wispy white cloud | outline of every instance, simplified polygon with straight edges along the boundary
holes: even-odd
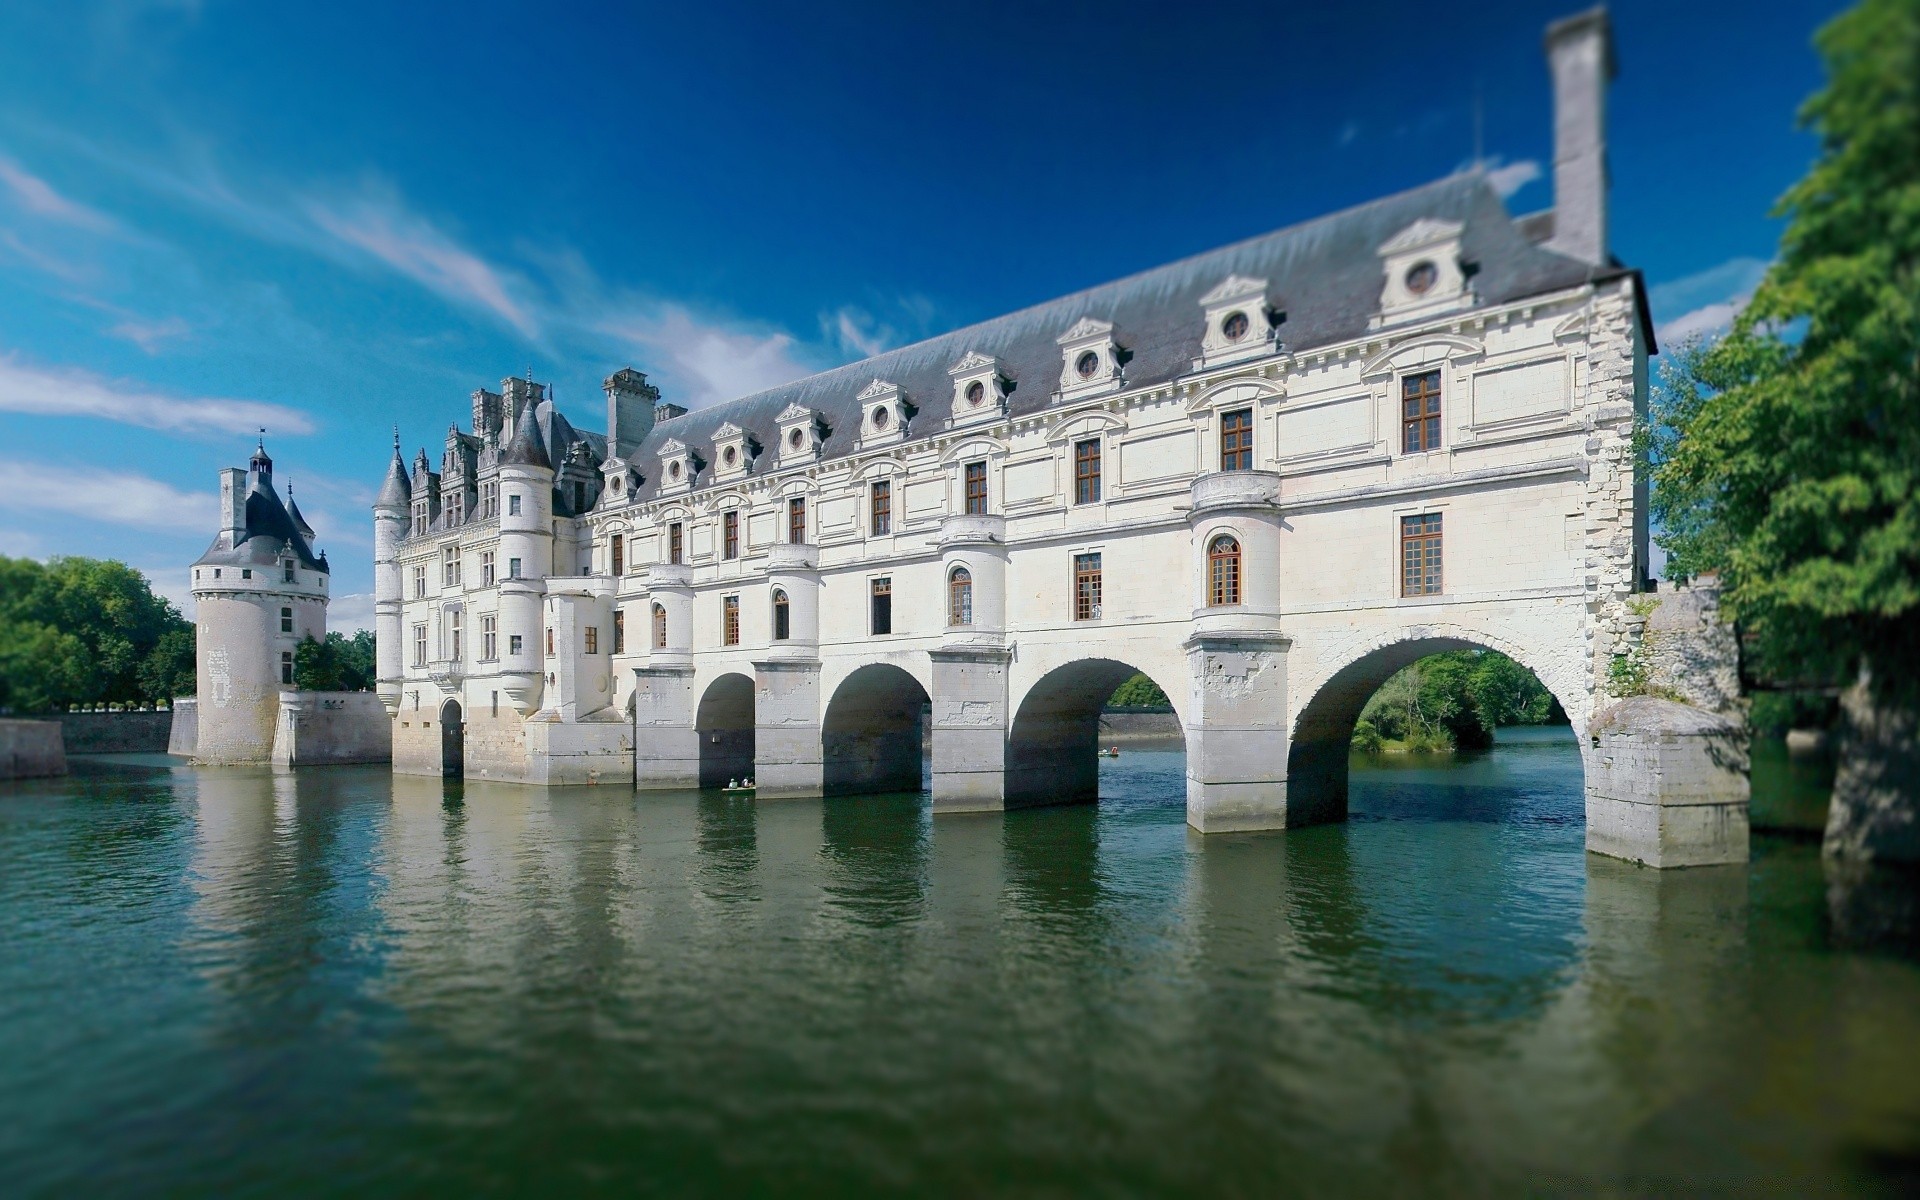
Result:
[[[349,636],[360,630],[372,630],[374,626],[374,597],[372,593],[352,593],[332,596],[327,609],[327,624],[330,632],[337,631]]]
[[[843,306],[833,314],[821,316],[821,324],[828,337],[844,351],[862,358],[878,355],[897,344],[898,336],[892,328],[878,321],[862,309],[852,306]]]
[[[1535,160],[1528,159],[1500,165],[1497,160],[1490,164],[1487,173],[1488,181],[1503,199],[1510,197],[1530,183],[1541,178],[1543,173],[1541,164]]]
[[[752,394],[807,375],[816,369],[801,358],[794,337],[778,330],[756,330],[733,324],[701,318],[682,306],[670,304],[647,310],[633,310],[607,318],[596,329],[631,351],[663,355],[688,392],[678,400],[695,407]]]
[[[44,557],[44,543],[38,535],[24,530],[0,528],[0,555],[18,558],[33,558],[38,559]]]
[[[62,195],[43,179],[29,171],[13,159],[0,155],[0,180],[18,208],[37,217],[98,233],[111,233],[118,229],[117,223],[107,215]]]
[[[1358,123],[1353,120],[1348,120],[1341,126],[1336,138],[1336,144],[1341,147],[1349,146],[1360,137],[1361,129]]]
[[[1675,345],[1692,337],[1710,337],[1728,329],[1749,301],[1770,265],[1761,259],[1743,256],[1730,259],[1706,270],[1650,288],[1649,303],[1656,322],[1656,338],[1661,344]]]
[[[137,384],[111,380],[80,370],[36,367],[23,362],[15,355],[0,351],[0,411],[46,416],[89,416],[168,432],[189,433],[242,433],[264,426],[277,434],[308,434],[317,430],[307,414],[285,406],[249,400],[169,395],[151,391]]]
[[[124,523],[157,530],[197,534],[214,529],[218,499],[212,492],[187,492],[150,477],[116,471],[111,487],[77,487],[71,473],[43,463],[0,460],[0,506],[22,512],[41,511],[58,512],[110,523]]]
[[[486,309],[528,337],[539,337],[539,325],[526,302],[515,298],[508,274],[462,246],[430,222],[408,211],[397,197],[383,190],[341,204],[307,200],[304,210],[318,228],[344,244],[365,253],[444,298],[461,305]]]
[[[109,334],[132,342],[149,354],[156,354],[166,341],[185,337],[192,333],[192,327],[183,319],[176,316],[155,320],[128,319],[113,326],[108,330]]]

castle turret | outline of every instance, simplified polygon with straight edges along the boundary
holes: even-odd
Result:
[[[553,568],[552,528],[553,466],[542,440],[534,404],[522,407],[513,437],[501,453],[499,473],[500,503],[500,633],[505,643],[499,650],[502,687],[523,715],[539,709],[546,668],[542,615],[545,579]]]
[[[222,525],[210,547],[191,568],[191,590],[196,602],[198,720],[195,759],[211,763],[265,763],[271,758],[282,689],[292,689],[295,651],[303,638],[325,639],[329,568],[310,543],[310,528],[281,501],[273,486],[272,461],[260,445],[245,471],[221,470]]]
[[[373,506],[374,524],[376,667],[378,693],[390,716],[397,712],[401,699],[403,676],[402,619],[402,586],[397,547],[406,533],[412,490],[396,431],[392,457],[386,478]]]

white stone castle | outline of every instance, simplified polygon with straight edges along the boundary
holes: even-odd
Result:
[[[936,813],[1091,798],[1097,789],[1096,724],[1105,697],[1138,669],[1168,692],[1187,735],[1188,822],[1203,832],[1284,827],[1345,816],[1347,743],[1361,704],[1396,669],[1438,649],[1490,646],[1534,669],[1585,737],[1615,657],[1637,644],[1629,596],[1647,586],[1645,482],[1631,448],[1654,342],[1641,277],[1608,254],[1603,96],[1613,68],[1608,18],[1601,9],[1555,24],[1546,35],[1556,106],[1553,209],[1514,217],[1476,170],[694,413],[663,403],[641,373],[623,369],[605,380],[606,434],[577,431],[531,379],[473,393],[471,432],[450,429],[437,472],[422,450],[408,471],[397,450],[375,509],[380,694],[394,720],[394,770],[540,783],[612,783],[659,790],[754,778],[761,797],[920,789],[924,736]],[[1589,844],[1655,862],[1678,830],[1664,809],[1590,793]],[[1731,855],[1730,815],[1722,823],[1681,856]]]

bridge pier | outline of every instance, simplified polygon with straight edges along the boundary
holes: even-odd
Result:
[[[699,783],[699,752],[693,667],[689,664],[635,668],[634,727],[635,790],[672,790],[697,788]]]
[[[1278,829],[1343,817],[1319,813],[1290,797],[1287,778],[1287,639],[1272,633],[1201,633],[1186,640],[1190,675],[1190,695],[1187,717],[1187,823],[1200,834]]]
[[[936,813],[998,811],[1005,807],[1007,752],[1009,729],[1008,694],[1009,653],[992,646],[932,651],[932,807]]]
[[[821,711],[821,663],[817,660],[775,660],[753,663],[756,675],[754,780],[758,799],[810,798],[822,795],[823,777]]]

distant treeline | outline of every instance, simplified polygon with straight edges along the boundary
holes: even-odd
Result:
[[[1170,701],[1162,689],[1144,674],[1135,674],[1119,686],[1106,702],[1107,707],[1170,707]]]
[[[1468,650],[1431,655],[1401,670],[1380,687],[1364,708],[1353,735],[1353,748],[1368,753],[1396,751],[1432,752],[1456,749],[1482,749],[1493,745],[1493,732],[1498,726],[1567,724],[1565,712],[1532,672],[1511,659],[1494,651]]]
[[[370,691],[376,679],[375,635],[369,630],[360,630],[349,638],[336,631],[327,633],[324,640],[307,637],[296,647],[294,677],[296,686],[303,689],[321,691]]]
[[[57,557],[45,562],[0,556],[0,711],[47,712],[106,705],[147,706],[195,691],[195,631],[170,601],[154,594],[143,576],[122,562],[78,557]]]

